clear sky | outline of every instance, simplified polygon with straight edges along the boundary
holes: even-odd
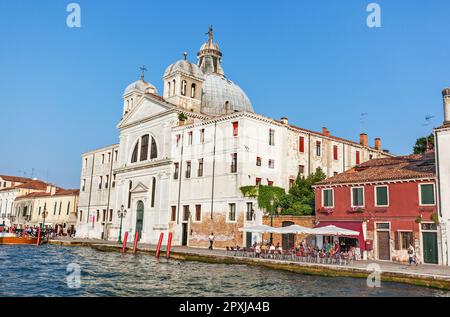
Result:
[[[362,130],[368,133],[371,146],[375,137],[382,137],[384,147],[397,154],[409,154],[416,139],[443,122],[441,90],[450,84],[450,22],[448,15],[450,4],[449,0],[390,0],[376,1],[382,8],[382,28],[368,28],[366,7],[371,1],[356,0],[264,1],[185,1],[78,0],[81,7],[81,28],[68,28],[66,24],[66,7],[71,1],[58,0],[22,1],[0,1],[0,173],[30,177],[34,168],[34,176],[67,187],[79,187],[82,152],[118,142],[117,124],[122,110],[121,96],[126,85],[139,78],[139,67],[144,64],[149,69],[145,78],[162,92],[162,76],[165,68],[188,52],[188,59],[194,61],[210,24],[214,26],[215,38],[224,53],[223,66],[227,76],[241,86],[249,96],[256,112],[277,119],[286,115],[292,124],[319,131],[325,125],[334,135],[357,141]],[[436,115],[429,126],[425,126],[425,115]]]

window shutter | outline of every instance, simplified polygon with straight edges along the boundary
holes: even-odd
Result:
[[[336,145],[334,145],[333,150],[333,156],[334,160],[338,160],[338,146]]]
[[[303,153],[304,151],[304,137],[300,137],[299,140],[299,151]]]

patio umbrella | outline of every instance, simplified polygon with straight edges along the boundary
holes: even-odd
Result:
[[[257,233],[280,233],[280,228],[275,228],[270,226],[264,225],[255,225],[253,226],[241,228],[237,229],[240,231],[252,232]]]
[[[310,234],[314,233],[313,229],[294,224],[286,227],[279,228],[279,232],[283,234]]]
[[[341,236],[358,236],[361,234],[357,231],[355,231],[347,229],[337,227],[333,225],[332,225],[324,227],[316,228],[312,230],[314,234],[318,235]]]

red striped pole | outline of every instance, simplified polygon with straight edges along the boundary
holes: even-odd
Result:
[[[38,231],[37,246],[41,245],[40,244],[41,234],[41,228],[39,228]]]
[[[137,246],[139,238],[139,231],[137,231],[135,235],[133,250],[133,255],[135,255],[137,248]]]
[[[161,233],[160,236],[159,241],[157,247],[155,256],[158,258],[159,258],[161,246],[162,246],[163,236],[164,238],[164,233]]]
[[[170,254],[172,239],[172,234],[173,236],[172,232],[169,232],[168,237],[168,242],[166,256],[168,260],[170,258]]]
[[[122,252],[123,255],[125,253],[127,244],[128,232],[125,232],[124,237]]]

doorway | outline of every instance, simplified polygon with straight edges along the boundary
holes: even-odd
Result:
[[[290,250],[294,248],[295,236],[295,234],[282,234],[282,248],[285,250]],[[286,227],[289,226],[294,225],[294,222],[290,221],[286,221],[282,222],[282,227]]]
[[[252,247],[252,232],[246,232],[246,247],[248,248]]]
[[[390,260],[390,235],[389,231],[379,231],[377,232],[378,252],[378,259],[381,260]]]
[[[423,244],[423,253],[424,263],[434,264],[438,264],[438,249],[437,236],[437,232],[422,232]]]
[[[188,242],[188,223],[182,223],[182,246],[187,246]]]
[[[136,218],[136,223],[135,232],[137,232],[139,233],[138,238],[139,236],[138,241],[141,240],[143,227],[144,209],[144,204],[142,201],[138,201],[137,205]]]

